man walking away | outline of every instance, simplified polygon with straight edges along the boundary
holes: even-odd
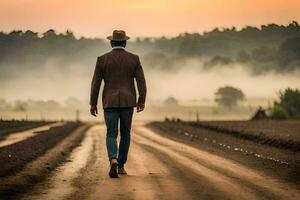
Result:
[[[94,116],[98,115],[97,104],[101,82],[104,80],[104,87],[102,95],[102,101],[104,112],[104,117],[107,129],[106,142],[107,149],[110,166],[109,176],[112,178],[118,178],[118,174],[127,174],[124,167],[127,160],[127,157],[130,144],[130,134],[134,107],[137,107],[137,112],[143,111],[145,107],[146,89],[146,83],[143,70],[138,56],[125,50],[126,43],[129,38],[123,30],[114,30],[112,36],[107,37],[110,41],[112,47],[111,51],[97,58],[97,61],[91,86],[90,105],[90,113]],[[118,128],[119,121],[120,123],[120,145],[117,144]],[[136,102],[136,91],[134,83],[134,79],[136,80],[139,96]]]

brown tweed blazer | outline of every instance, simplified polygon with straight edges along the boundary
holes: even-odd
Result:
[[[98,101],[99,92],[102,80],[104,80],[104,87],[102,97],[102,104],[103,108],[120,107],[133,107],[145,104],[146,92],[146,83],[143,70],[138,56],[129,52],[124,49],[117,48],[97,58],[97,61],[91,86],[90,103],[91,106],[96,106]],[[136,101],[136,91],[134,83],[134,79],[136,80],[139,96],[138,101]]]

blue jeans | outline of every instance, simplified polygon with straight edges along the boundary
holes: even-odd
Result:
[[[128,107],[130,108],[105,108],[104,111],[104,117],[107,129],[106,142],[107,149],[109,160],[110,161],[113,159],[117,159],[120,167],[121,166],[122,167],[126,163],[127,159],[128,152],[130,144],[130,135],[131,127],[133,112],[133,107]],[[118,130],[118,126],[120,120],[120,140],[119,149],[118,146],[117,142]]]

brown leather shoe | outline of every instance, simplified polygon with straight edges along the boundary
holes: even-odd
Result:
[[[109,175],[111,178],[119,178],[117,170],[118,166],[118,163],[116,159],[112,159],[110,164],[110,168]]]
[[[119,167],[118,165],[118,174],[126,175],[127,173],[124,167]]]

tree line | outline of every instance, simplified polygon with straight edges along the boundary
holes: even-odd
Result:
[[[230,66],[236,63],[241,64],[249,69],[254,73],[262,73],[270,71],[275,71],[280,73],[293,71],[300,69],[300,27],[298,23],[294,21],[286,26],[282,25],[270,24],[259,27],[247,26],[239,30],[234,27],[230,28],[216,28],[210,31],[202,33],[184,33],[172,38],[161,37],[153,38],[139,38],[129,41],[128,48],[134,52],[138,52],[141,56],[147,68],[171,71],[185,66],[184,61],[188,59],[197,59],[203,61],[203,65],[199,66],[200,69],[208,70],[212,68]],[[50,59],[54,59],[61,69],[74,63],[85,65],[89,65],[94,64],[96,56],[110,49],[104,39],[94,38],[76,38],[72,32],[68,30],[64,33],[58,33],[52,29],[43,33],[39,33],[29,30],[25,31],[15,30],[8,33],[0,32],[0,79],[4,79],[9,77],[14,74],[14,70],[28,70],[37,69],[44,65]]]

